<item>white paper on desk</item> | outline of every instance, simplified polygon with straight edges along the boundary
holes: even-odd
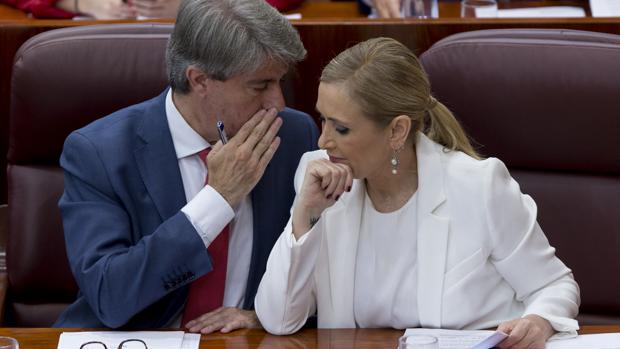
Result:
[[[545,7],[520,8],[512,9],[506,9],[498,10],[497,16],[500,18],[577,18],[586,16],[585,10],[583,8],[571,6],[549,6]]]
[[[100,332],[63,332],[60,337],[57,349],[74,349],[79,348],[84,343],[91,341],[99,341],[104,343],[110,349],[116,349],[122,340],[131,339],[139,339],[144,340],[149,349],[172,349],[181,348],[184,336],[184,331],[132,331],[125,332],[115,331],[104,331]]]
[[[590,0],[590,7],[593,17],[620,17],[620,1],[616,0]]]
[[[419,329],[407,329],[405,335],[417,334],[422,335],[429,335],[437,337],[439,342],[439,349],[488,349],[493,347],[507,337],[507,335],[499,331],[493,331],[479,330],[475,331],[465,330],[426,329]]]
[[[199,347],[201,335],[196,333],[185,333],[183,339],[181,347],[181,349],[198,349]]]
[[[548,341],[546,344],[546,349],[585,349],[583,348],[592,349],[620,349],[620,333],[605,333],[603,334],[598,334],[580,335],[574,338],[554,341]]]
[[[302,14],[300,13],[292,13],[290,14],[285,14],[285,18],[287,18],[289,20],[301,20],[302,18]]]

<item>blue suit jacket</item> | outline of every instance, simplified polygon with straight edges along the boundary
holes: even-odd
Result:
[[[65,327],[158,328],[166,325],[180,313],[186,300],[189,283],[212,270],[210,259],[202,241],[192,225],[180,210],[186,203],[179,167],[166,117],[165,92],[156,98],[118,111],[70,134],[65,143],[61,159],[65,177],[65,190],[59,204],[62,212],[68,258],[80,291],[77,298],[58,319],[54,326]],[[250,310],[271,249],[286,224],[294,196],[293,177],[302,154],[316,147],[318,132],[315,124],[307,114],[288,109],[280,114],[284,122],[280,130],[281,144],[261,179],[251,193],[253,210],[253,246],[244,307]]]

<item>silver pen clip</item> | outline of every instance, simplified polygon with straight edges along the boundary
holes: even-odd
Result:
[[[228,139],[226,133],[224,129],[224,123],[221,121],[217,121],[217,128],[219,135],[220,141],[221,139],[222,144],[226,144],[228,141]]]

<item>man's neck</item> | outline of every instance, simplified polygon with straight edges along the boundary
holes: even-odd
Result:
[[[215,125],[215,121],[210,122],[208,115],[203,115],[201,104],[199,98],[191,93],[183,94],[172,91],[172,101],[175,106],[185,121],[200,135],[211,144],[216,144],[218,137],[215,127],[208,127],[208,124]]]

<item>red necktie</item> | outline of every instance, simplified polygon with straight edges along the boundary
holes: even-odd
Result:
[[[211,260],[213,268],[210,272],[194,281],[190,286],[188,298],[184,311],[182,319],[182,326],[185,327],[186,323],[206,313],[214,310],[222,306],[224,295],[227,266],[228,242],[229,228],[227,224],[213,242],[209,245],[208,250]],[[212,148],[208,148],[198,153],[199,157],[206,163],[206,156]],[[205,186],[208,181],[208,173],[205,182]]]

